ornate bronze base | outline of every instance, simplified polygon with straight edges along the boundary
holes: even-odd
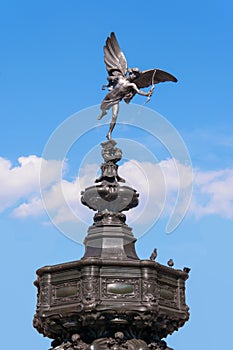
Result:
[[[130,228],[125,223],[126,216],[122,212],[135,207],[138,203],[138,194],[135,190],[127,186],[120,186],[118,182],[122,180],[118,175],[116,162],[121,159],[121,151],[115,147],[115,141],[111,140],[102,144],[103,148],[102,154],[106,163],[101,165],[102,175],[97,181],[101,184],[86,188],[82,194],[82,202],[90,208],[96,211],[93,224],[89,229],[85,241],[86,250],[83,258],[77,261],[51,266],[45,266],[37,271],[38,278],[35,283],[38,289],[37,309],[34,318],[34,327],[45,336],[53,339],[52,348],[58,350],[97,350],[118,349],[141,350],[145,349],[160,350],[170,350],[162,339],[182,327],[189,317],[188,307],[185,302],[185,280],[189,277],[187,272],[164,266],[152,260],[139,260],[134,247],[135,239]]]
[[[109,337],[101,338],[97,339],[90,344],[88,344],[82,341],[79,334],[73,334],[70,340],[67,340],[61,343],[58,339],[52,342],[52,348],[49,350],[100,350],[98,349],[105,350],[119,350],[123,349],[134,350],[173,350],[168,347],[165,341],[157,339],[155,339],[152,343],[148,344],[143,340],[139,339],[133,339],[127,340],[124,335],[124,333],[119,331],[115,333],[113,338]]]
[[[38,278],[35,284],[38,289],[38,298],[37,309],[34,319],[34,327],[45,336],[55,339],[61,343],[71,342],[72,335],[79,334],[83,342],[87,344],[92,344],[90,349],[100,349],[108,349],[113,341],[115,332],[123,332],[124,347],[131,349],[139,349],[136,345],[132,348],[132,339],[139,339],[152,348],[162,349],[162,339],[182,326],[189,318],[188,308],[185,302],[185,280],[189,277],[186,272],[161,265],[156,262],[147,260],[123,260],[119,261],[91,258],[52,266],[43,267],[37,271]]]

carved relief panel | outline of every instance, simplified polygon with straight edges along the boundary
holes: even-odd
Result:
[[[69,281],[61,283],[57,283],[52,285],[52,296],[51,305],[64,304],[68,303],[79,302],[81,299],[81,287],[80,280],[75,280],[73,281]]]
[[[101,298],[105,300],[109,300],[113,299],[118,300],[139,300],[140,298],[140,286],[139,281],[138,279],[130,278],[105,278],[107,277],[101,279]]]

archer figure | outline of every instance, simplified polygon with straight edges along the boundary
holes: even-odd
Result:
[[[108,85],[103,85],[102,89],[108,88],[109,92],[103,100],[100,107],[102,112],[97,119],[102,119],[109,109],[112,108],[112,118],[107,136],[110,141],[112,132],[115,126],[119,110],[119,103],[123,98],[126,103],[129,103],[136,93],[148,97],[147,102],[149,101],[153,93],[154,88],[154,84],[157,84],[161,82],[170,81],[177,82],[177,79],[172,75],[162,70],[156,69],[147,70],[140,72],[138,68],[127,68],[127,62],[125,57],[119,46],[118,42],[114,33],[112,32],[106,41],[106,45],[104,47],[104,60],[108,74]],[[148,87],[153,86],[147,93],[139,89]]]

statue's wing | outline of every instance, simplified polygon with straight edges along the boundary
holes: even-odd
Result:
[[[114,33],[112,32],[106,41],[106,45],[104,47],[104,61],[106,65],[106,68],[109,74],[110,76],[114,70],[121,72],[122,75],[125,76],[127,71],[127,62],[125,57],[119,46],[118,42]]]
[[[135,83],[139,89],[151,86],[152,85],[168,81],[176,82],[178,81],[176,77],[169,73],[161,70],[159,69],[150,69],[152,70],[147,70],[140,72],[140,74],[134,81],[133,79],[133,83]],[[129,103],[134,96],[135,96],[137,91],[133,90],[127,94],[124,98],[125,103]]]
[[[133,81],[137,86],[138,88],[142,88],[147,87],[154,84],[158,84],[159,83],[168,81],[177,82],[177,80],[174,76],[167,72],[163,71],[159,69],[149,69],[151,70],[146,70],[141,72],[139,76]]]

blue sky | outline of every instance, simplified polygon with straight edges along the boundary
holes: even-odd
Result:
[[[39,195],[38,177],[41,157],[45,146],[55,129],[71,115],[100,103],[104,96],[101,86],[106,82],[106,76],[102,48],[106,38],[114,30],[130,66],[145,69],[156,67],[166,70],[178,77],[178,84],[160,84],[147,107],[159,113],[170,122],[183,138],[191,156],[195,176],[192,203],[182,223],[169,235],[165,233],[169,215],[170,203],[165,203],[165,214],[161,216],[151,230],[138,239],[137,250],[140,258],[149,258],[153,246],[158,248],[158,262],[165,263],[172,256],[178,269],[188,265],[192,268],[187,285],[187,301],[191,309],[191,319],[179,332],[168,338],[169,346],[182,350],[187,348],[193,350],[199,347],[216,349],[228,346],[230,342],[232,305],[231,298],[233,286],[232,278],[233,210],[233,166],[232,162],[233,140],[233,118],[232,80],[233,76],[232,17],[233,6],[231,1],[146,1],[128,1],[118,4],[107,1],[36,1],[2,1],[0,5],[0,112],[1,118],[0,155],[0,176],[2,187],[0,194],[0,218],[2,234],[1,252],[2,278],[1,298],[3,345],[13,349],[16,341],[19,348],[30,349],[48,349],[50,342],[35,331],[31,325],[36,302],[36,291],[33,285],[36,269],[42,266],[79,259],[83,254],[83,247],[66,237],[49,220],[41,206]],[[72,204],[79,195],[75,181],[83,161],[86,177],[80,179],[87,182],[88,153],[105,139],[109,115],[101,122],[86,120],[85,130],[95,127],[70,148],[67,154],[65,185]],[[154,154],[160,167],[169,168],[172,156],[156,141],[133,127],[128,129],[120,124],[114,133],[115,138],[131,139],[142,144]],[[168,200],[175,201],[172,172],[167,177]],[[48,163],[48,184],[53,183],[57,164]],[[60,217],[64,214],[61,208],[51,208]],[[140,96],[133,100],[141,106],[145,100]],[[143,107],[136,117],[143,124]],[[145,170],[146,165],[139,159],[138,169]],[[121,169],[130,165],[127,158]],[[62,137],[58,146],[63,146],[65,141]],[[125,118],[120,113],[119,122]],[[81,129],[77,123],[77,135]],[[84,223],[82,227],[87,230],[88,225]],[[95,164],[91,163],[93,174]],[[152,121],[151,129],[156,128]],[[156,194],[156,187],[151,192]]]

